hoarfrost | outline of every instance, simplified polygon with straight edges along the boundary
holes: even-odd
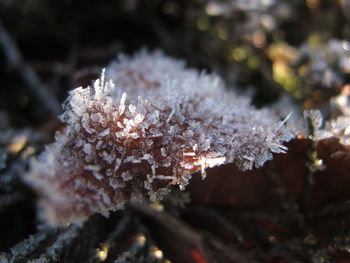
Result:
[[[155,198],[164,194],[163,188],[170,184],[178,184],[182,190],[187,185],[192,173],[200,170],[204,178],[206,168],[233,162],[243,170],[261,167],[268,160],[272,158],[272,152],[286,152],[286,147],[282,144],[296,135],[274,111],[265,109],[258,110],[251,106],[249,98],[240,96],[227,90],[218,76],[201,73],[193,69],[185,69],[184,62],[167,57],[160,51],[149,53],[141,51],[133,57],[120,56],[118,60],[110,64],[93,86],[85,89],[77,88],[71,92],[64,107],[65,111],[61,118],[67,125],[66,129],[42,154],[39,160],[33,161],[30,173],[25,177],[42,196],[43,217],[47,219],[53,224],[64,224],[70,222],[80,222],[97,211],[105,214],[114,207],[120,207],[128,200],[145,195]],[[69,161],[69,166],[63,166],[64,161]]]
[[[95,171],[99,171],[100,169],[101,168],[97,165],[85,165],[84,168],[86,170]]]
[[[332,137],[338,138],[340,143],[344,145],[350,145],[350,90],[350,86],[346,85],[343,90],[339,95],[335,97],[331,100],[331,104],[340,114],[340,115],[326,122],[323,128],[321,130],[320,128],[315,131],[316,139],[320,140]]]
[[[346,74],[350,74],[350,42],[344,40],[334,39],[330,39],[328,42],[324,43],[318,47],[313,47],[310,43],[304,44],[300,47],[300,54],[298,60],[300,62],[304,61],[308,61],[309,73],[305,77],[309,83],[313,83],[313,85],[320,84],[325,87],[329,88],[333,88],[346,83]]]
[[[98,136],[103,137],[109,135],[110,131],[110,129],[108,128],[106,129],[101,132],[100,132]]]
[[[83,148],[84,153],[88,155],[91,155],[93,150],[91,144],[87,143],[86,143]]]

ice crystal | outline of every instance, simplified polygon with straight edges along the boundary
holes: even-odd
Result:
[[[284,124],[286,128],[284,132],[286,133],[289,132],[291,137],[295,135],[303,136],[306,137],[309,131],[308,130],[307,124],[303,116],[303,112],[299,106],[295,103],[293,102],[291,97],[287,96],[282,96],[278,101],[271,106],[272,109],[276,110],[278,115],[286,121],[282,124]]]
[[[206,168],[227,163],[235,163],[243,170],[259,167],[272,158],[272,153],[286,152],[286,148],[283,144],[295,135],[286,128],[283,121],[269,109],[257,110],[251,106],[249,98],[236,96],[232,91],[226,90],[223,83],[219,77],[192,69],[186,69],[184,62],[167,57],[160,51],[150,53],[142,51],[132,57],[120,56],[118,60],[110,64],[93,86],[84,89],[80,87],[71,91],[64,107],[65,111],[61,117],[66,126],[64,133],[57,133],[55,142],[47,147],[40,157],[32,162],[30,173],[26,177],[41,196],[42,217],[54,224],[62,224],[70,222],[80,223],[90,215],[97,212],[108,215],[108,211],[122,207],[127,200],[140,200],[142,196],[149,195],[151,199],[159,199],[169,191],[164,188],[170,184],[178,184],[182,190],[194,172],[200,171],[204,177]]]
[[[335,116],[325,121],[325,119],[320,110],[310,110],[304,111],[305,118],[309,118],[312,123],[314,132],[313,137],[317,140],[321,140],[329,138],[337,138],[341,144],[346,145],[350,145],[350,103],[349,105],[350,97],[350,86],[346,85],[341,93],[331,99],[330,108]]]

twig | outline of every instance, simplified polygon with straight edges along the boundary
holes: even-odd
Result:
[[[243,230],[234,225],[234,223],[227,219],[224,215],[220,213],[216,210],[212,208],[204,206],[198,206],[196,207],[192,207],[189,210],[190,213],[194,213],[203,216],[211,218],[217,221],[218,225],[223,226],[224,226],[227,231],[232,234],[233,234],[234,238],[240,243],[242,243],[247,240],[248,240],[254,243],[257,243],[257,241]]]
[[[74,225],[71,225],[71,226],[61,230],[51,245],[45,248],[45,251],[35,259],[35,262],[61,262],[59,261],[62,256],[67,248],[72,244],[75,239],[79,234],[78,227]]]
[[[26,259],[30,258],[31,255],[35,253],[36,250],[46,242],[53,234],[54,236],[54,230],[52,229],[46,229],[28,237],[28,238],[23,240],[19,243],[18,244],[11,248],[9,253],[3,253],[1,258],[0,256],[0,262],[19,262],[23,259],[22,263]]]
[[[200,251],[205,252],[203,241],[201,235],[184,223],[174,217],[170,214],[166,212],[160,212],[153,209],[146,205],[141,205],[133,204],[130,206],[137,211],[149,216],[155,220],[163,226],[172,230],[173,232],[176,228],[177,233],[185,238],[199,248]]]
[[[136,210],[152,218],[164,227],[177,234],[184,240],[186,240],[199,250],[203,254],[208,256],[212,253],[209,253],[207,243],[209,243],[221,252],[225,256],[227,256],[226,252],[227,252],[228,247],[224,246],[221,242],[213,238],[208,236],[204,237],[201,233],[196,231],[191,227],[170,214],[164,211],[161,212],[153,209],[146,205],[139,205],[133,204],[132,207]],[[229,259],[234,259],[234,262],[240,263],[255,262],[255,260],[249,256],[244,254],[240,251],[231,246],[230,247]],[[225,251],[225,253],[222,252]]]
[[[48,87],[43,83],[42,83],[37,75],[29,65],[25,61],[22,55],[19,51],[13,40],[9,34],[5,29],[0,21],[0,47],[3,51],[5,57],[7,61],[8,67],[15,71],[34,93],[40,101],[48,111],[55,115],[59,114],[61,109],[60,104],[58,101],[50,91]]]

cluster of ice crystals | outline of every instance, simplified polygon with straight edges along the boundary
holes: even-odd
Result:
[[[313,47],[309,44],[304,44],[300,49],[301,51],[299,61],[307,61],[310,68],[310,71],[306,77],[311,84],[318,84],[329,88],[343,84],[345,80],[345,75],[350,73],[350,42],[345,40],[331,39],[326,43],[317,47]]]
[[[344,145],[350,145],[350,116],[340,116],[335,119],[330,120],[326,122],[322,129],[319,124],[323,122],[323,118],[321,112],[316,110],[312,111],[308,111],[305,115],[310,118],[315,125],[315,130],[314,139],[319,140],[330,138],[338,138],[340,143]]]
[[[333,119],[332,119],[325,123],[325,127],[323,129],[319,129],[317,132],[318,139],[323,139],[333,137],[338,138],[340,143],[344,145],[350,145],[350,86],[346,85],[343,91],[337,96],[331,99],[331,105],[339,111],[340,115]],[[318,118],[321,119],[322,123],[321,117]]]
[[[290,137],[293,137],[294,135],[307,136],[309,132],[307,124],[303,116],[303,112],[301,108],[296,104],[292,101],[291,97],[287,96],[282,96],[277,102],[273,104],[271,108],[273,108],[284,120],[280,125],[284,124],[286,128],[284,133],[290,133]]]
[[[339,142],[344,145],[350,145],[350,117],[348,116],[341,116],[334,120],[333,120],[327,123],[324,131],[321,133],[320,138],[325,138],[334,137],[339,138]]]
[[[190,69],[185,69],[184,62],[167,57],[159,51],[151,53],[141,51],[132,57],[120,56],[118,60],[109,65],[92,87],[73,89],[64,105],[65,111],[61,118],[66,124],[65,132],[57,134],[55,142],[48,146],[38,160],[34,160],[27,179],[42,196],[43,217],[53,224],[61,224],[71,222],[83,222],[89,215],[98,212],[108,216],[108,211],[121,207],[126,201],[140,199],[140,196],[149,195],[152,199],[162,197],[167,191],[163,189],[170,184],[178,184],[182,190],[194,172],[200,171],[204,177],[206,168],[227,163],[235,163],[243,170],[259,167],[272,158],[272,152],[279,153],[287,151],[283,143],[289,140],[295,135],[287,129],[284,122],[270,110],[257,110],[251,106],[248,98],[240,97],[225,89],[223,83],[219,77]]]

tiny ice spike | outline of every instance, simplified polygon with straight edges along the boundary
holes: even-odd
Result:
[[[153,200],[161,198],[167,191],[166,187],[172,184],[178,184],[182,190],[194,172],[201,171],[204,178],[206,168],[227,163],[235,163],[243,170],[261,166],[272,157],[272,152],[278,153],[285,152],[286,147],[281,144],[295,136],[271,110],[257,110],[250,106],[249,98],[236,96],[232,91],[226,90],[221,79],[217,76],[199,72],[193,69],[185,69],[185,64],[181,61],[167,57],[160,51],[149,53],[143,49],[132,57],[120,56],[117,61],[109,65],[92,87],[84,88],[79,87],[71,91],[64,107],[65,111],[60,118],[67,125],[63,133],[57,132],[55,142],[48,146],[38,159],[32,161],[30,172],[26,175],[26,179],[41,196],[40,207],[41,218],[55,226],[74,222],[80,224],[93,214],[98,213],[108,216],[109,211],[121,208],[127,200],[137,201],[148,195]]]

